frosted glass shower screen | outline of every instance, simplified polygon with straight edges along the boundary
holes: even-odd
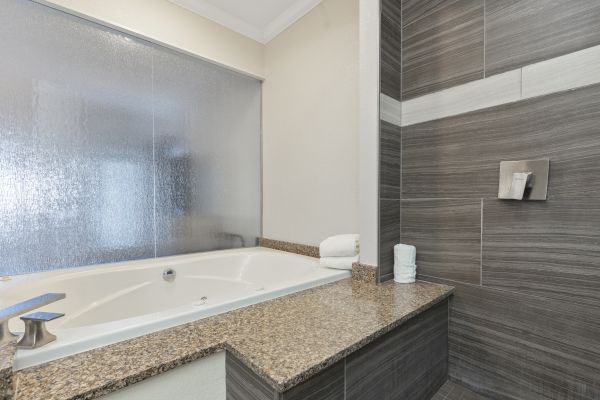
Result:
[[[27,0],[0,0],[0,205],[0,276],[184,253],[255,245],[260,232],[260,81],[250,78]]]

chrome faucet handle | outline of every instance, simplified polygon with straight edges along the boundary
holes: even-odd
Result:
[[[63,299],[66,297],[65,293],[47,293],[40,296],[18,303],[2,309],[0,309],[0,345],[13,341],[17,335],[12,334],[9,329],[8,323],[10,319],[44,306]]]
[[[40,312],[36,312],[23,316],[19,318],[25,322],[25,331],[22,337],[17,343],[18,348],[27,349],[35,349],[43,346],[56,340],[56,336],[48,332],[45,323],[62,317],[66,314],[62,313]]]

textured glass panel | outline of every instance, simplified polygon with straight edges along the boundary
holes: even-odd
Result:
[[[254,245],[260,233],[260,201],[261,197],[260,174],[260,82],[177,53],[161,52],[155,59],[154,67],[155,107],[155,131],[157,178],[157,252],[159,256],[198,251]]]
[[[1,0],[0,21],[0,275],[15,274],[154,256],[153,206],[152,57],[156,50],[146,44],[110,30],[29,1],[19,0]]]
[[[29,1],[21,0],[0,0],[0,206],[0,276],[198,251],[253,245],[260,231],[260,83],[255,80]]]

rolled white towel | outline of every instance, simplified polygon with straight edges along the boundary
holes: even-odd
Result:
[[[394,281],[401,283],[413,283],[416,279],[416,271],[417,267],[415,263],[416,259],[416,247],[410,245],[398,244],[394,246]]]
[[[414,283],[416,280],[416,265],[394,265],[394,280],[399,283]]]
[[[353,257],[324,257],[320,258],[320,265],[323,267],[337,269],[352,270],[352,264],[358,262],[359,258],[358,255]]]
[[[399,244],[394,245],[394,264],[397,265],[403,264],[410,265],[414,265],[416,261],[416,247],[411,245]]]
[[[353,257],[359,254],[359,234],[344,234],[340,235],[332,236],[320,243],[320,257]]]

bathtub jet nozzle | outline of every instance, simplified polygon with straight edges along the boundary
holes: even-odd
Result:
[[[164,270],[162,275],[164,280],[168,282],[172,282],[175,280],[176,276],[176,272],[175,270],[171,268],[168,268]]]

